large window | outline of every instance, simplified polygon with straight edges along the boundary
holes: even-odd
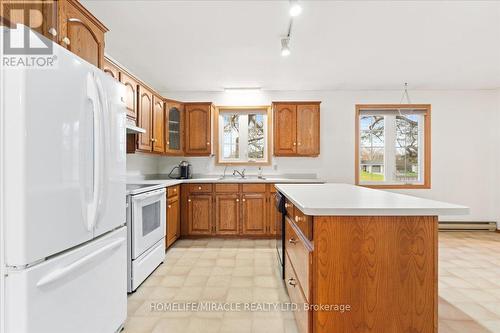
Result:
[[[430,105],[356,105],[356,183],[361,185],[390,188],[430,188]]]
[[[216,114],[216,124],[218,144],[217,145],[217,163],[222,164],[266,164],[270,162],[269,155],[269,136],[268,132],[270,117],[270,108],[266,107],[218,107]]]

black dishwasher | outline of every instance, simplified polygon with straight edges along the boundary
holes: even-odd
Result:
[[[285,244],[284,240],[285,234],[285,221],[286,211],[285,204],[286,198],[279,192],[275,192],[275,210],[274,219],[276,234],[276,248],[282,277],[284,280],[285,266],[284,267]]]

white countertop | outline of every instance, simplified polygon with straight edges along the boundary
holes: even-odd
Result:
[[[451,215],[464,215],[469,213],[468,207],[406,195],[385,191],[372,189],[348,184],[328,183],[324,184],[284,184],[276,185],[277,189],[299,209],[306,215],[317,216],[428,216]]]
[[[131,178],[127,179],[127,184],[144,184],[159,185],[148,189],[152,190],[157,188],[173,186],[185,183],[264,183],[281,184],[292,183],[296,184],[301,183],[307,183],[311,184],[316,183],[324,183],[324,180],[316,178],[298,178],[282,176],[268,176],[264,179],[260,179],[255,177],[251,177],[243,179],[239,177],[232,177],[230,176],[223,179],[219,176],[216,175],[212,176],[205,176],[188,179],[166,179],[163,177],[156,179],[151,179],[151,176],[147,179]],[[137,191],[127,191],[127,194],[136,194],[144,192],[142,189]]]

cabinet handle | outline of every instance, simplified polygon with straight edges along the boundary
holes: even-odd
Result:
[[[239,199],[236,199],[236,202],[239,202]]]
[[[301,146],[301,142],[298,142],[298,146]]]
[[[295,279],[293,278],[289,278],[288,280],[288,284],[294,287],[295,287],[297,283]]]
[[[291,208],[291,204],[287,203],[285,203],[285,208]]]
[[[48,31],[49,34],[55,37],[56,35],[57,37],[57,30],[55,28],[51,27]]]
[[[189,199],[188,198],[188,202],[191,202],[193,200]]]
[[[201,190],[203,188],[200,186],[199,185],[198,190]]]
[[[172,190],[175,192],[177,192],[177,189],[175,188]]]
[[[168,205],[168,208],[171,208],[171,205]]]
[[[205,143],[208,145],[210,145],[210,142]]]
[[[243,202],[247,201],[245,200],[247,199],[242,199]]]
[[[297,240],[292,237],[292,238],[289,239],[289,243],[292,244],[296,244],[297,242]]]
[[[295,216],[295,222],[299,222],[303,221],[303,218],[298,216]]]
[[[169,141],[167,141],[166,144],[169,145]]]
[[[61,40],[64,44],[69,45],[70,45],[70,39],[67,37],[65,37]]]
[[[293,142],[293,146],[296,146],[296,142]]]

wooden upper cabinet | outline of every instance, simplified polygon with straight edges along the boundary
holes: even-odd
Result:
[[[59,29],[58,24],[58,6],[57,2],[45,0],[46,1],[20,1],[9,0],[5,1],[0,1],[0,16],[6,19],[6,22],[12,23],[13,25],[18,23],[28,26],[35,31],[56,42],[58,42],[57,34]],[[41,22],[37,19],[37,15],[27,15],[31,10],[34,13],[41,13],[43,19]],[[29,21],[25,19],[30,18]]]
[[[210,155],[212,151],[211,146],[211,112],[213,107],[211,103],[185,103],[185,127],[186,131],[185,140],[185,154],[193,156],[203,156]]]
[[[297,110],[297,106],[292,104],[276,104],[274,108],[274,153],[276,156],[287,155],[294,155],[297,151]]]
[[[253,193],[251,194],[242,194],[242,233],[246,235],[261,235],[266,234],[267,225],[266,210],[266,193]]]
[[[57,1],[58,5],[59,39],[59,43],[69,50],[95,66],[103,69],[104,63],[104,33],[109,30],[76,0],[66,0],[62,1]]]
[[[171,101],[167,100],[165,104],[165,153],[168,155],[183,155],[184,133],[184,109],[183,104],[179,102]]]
[[[153,152],[163,153],[165,149],[164,142],[164,102],[162,98],[156,95],[153,96],[152,128],[152,132]]]
[[[138,91],[138,81],[133,78],[127,74],[122,71],[120,74],[120,82],[124,84],[125,88],[125,101],[127,116],[128,117],[135,120],[137,119],[137,111],[138,105],[137,101]]]
[[[188,195],[187,204],[188,227],[188,231],[189,235],[208,235],[212,233],[212,195],[203,195],[198,194],[194,195]]]
[[[217,194],[215,197],[215,212],[216,210],[215,221],[216,233],[222,235],[237,235],[239,232],[240,202],[239,195],[237,193],[233,194]]]
[[[139,86],[138,121],[138,126],[144,129],[147,132],[143,134],[141,133],[137,134],[137,149],[144,151],[152,151],[152,131],[151,127],[152,123],[153,96],[152,92],[143,86]]]
[[[119,68],[106,58],[104,60],[103,71],[108,74],[117,80],[121,79],[120,78],[120,72]]]
[[[319,104],[313,104],[309,105],[297,105],[297,152],[299,155],[316,156],[320,154],[320,119]]]
[[[311,157],[318,156],[320,152],[320,102],[273,102],[274,116],[274,156],[309,156]]]

